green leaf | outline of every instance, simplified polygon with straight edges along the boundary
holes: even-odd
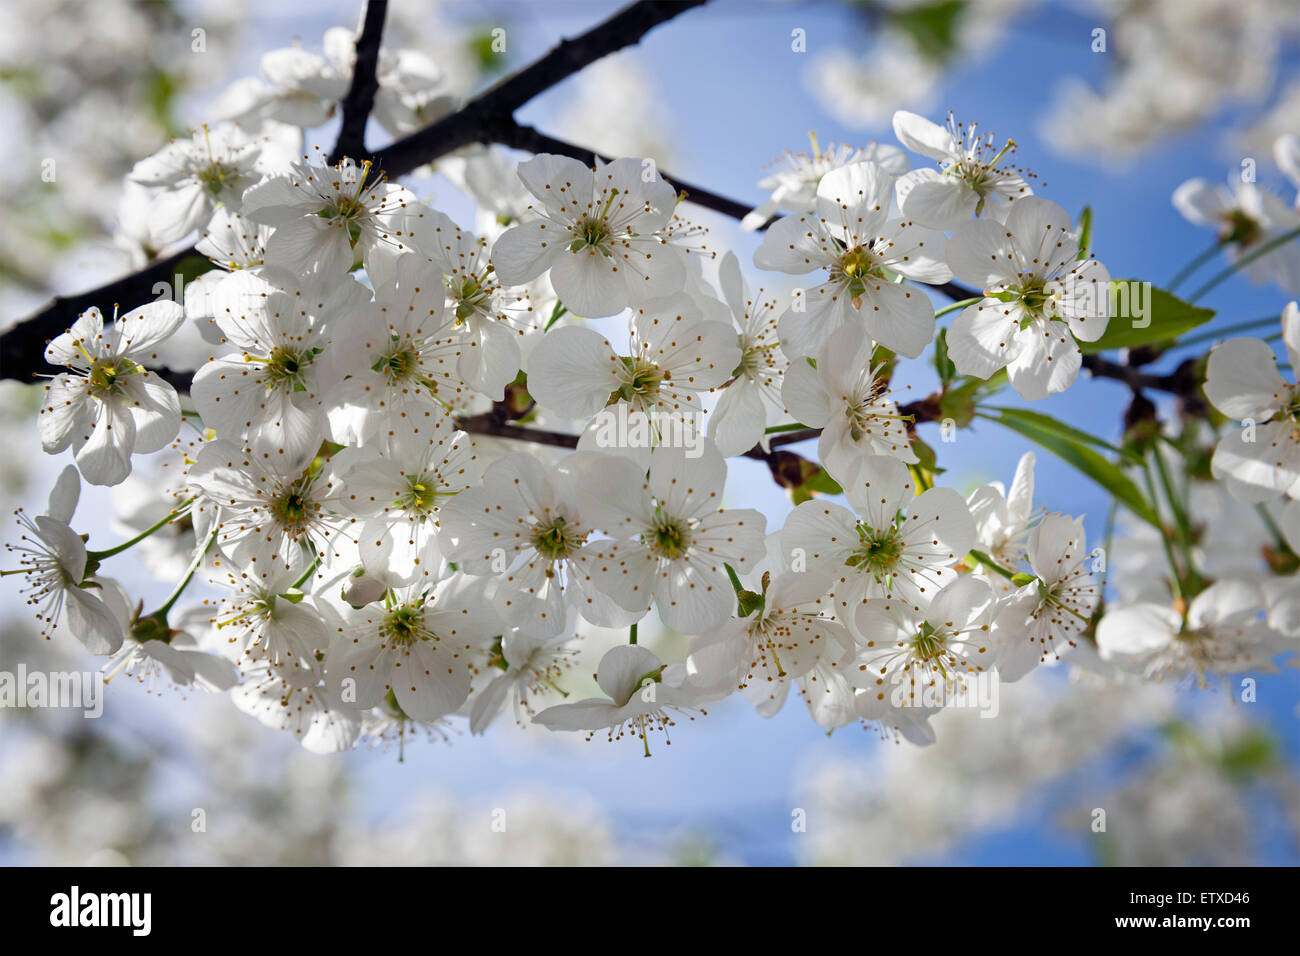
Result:
[[[825,470],[818,468],[804,483],[805,488],[828,495],[837,495],[843,492],[842,488]]]
[[[965,428],[971,423],[976,411],[976,404],[974,396],[974,388],[969,384],[953,389],[946,389],[941,394],[938,402],[940,421],[951,419],[953,424],[959,428]]]
[[[941,328],[936,336],[934,362],[937,373],[942,384],[946,386],[956,377],[957,373],[955,365],[949,357],[946,336],[947,328]]]
[[[1088,258],[1091,250],[1092,226],[1092,211],[1090,206],[1085,206],[1078,218],[1078,248],[1076,259],[1081,260]]]
[[[910,38],[918,53],[931,60],[942,62],[955,52],[959,26],[966,6],[964,0],[938,0],[934,2],[891,9],[888,15],[890,25],[906,33]]]
[[[812,499],[814,492],[827,495],[842,494],[842,487],[823,469],[813,462],[793,456],[790,457],[797,459],[799,483],[790,488],[792,500],[796,505]]]
[[[182,283],[187,284],[199,276],[216,268],[211,260],[202,256],[188,256],[180,261],[175,267],[173,277],[180,274]]]
[[[492,27],[482,26],[472,31],[465,43],[466,50],[471,58],[481,70],[488,72],[498,68],[504,63],[505,58],[502,52],[497,52],[498,36]]]
[[[1057,435],[1064,440],[1095,447],[1121,456],[1136,465],[1142,465],[1143,459],[1132,451],[1125,450],[1089,433],[1062,422],[1048,415],[1023,409],[983,406],[982,411],[998,413],[998,421],[1009,427],[1023,426],[1041,432],[1049,432]]]
[[[1135,280],[1120,279],[1111,281],[1110,302],[1114,307],[1105,334],[1095,342],[1079,342],[1083,353],[1095,353],[1115,349],[1158,344],[1172,344],[1177,336],[1209,321],[1216,313],[1212,310],[1194,306],[1161,289]]]
[[[1131,457],[1101,440],[1041,414],[1017,409],[996,409],[998,416],[985,416],[1015,431],[1056,455],[1104,488],[1134,514],[1161,530],[1160,519],[1134,482],[1115,464],[1109,461],[1090,446],[1102,447]]]
[[[944,473],[946,469],[938,467],[936,453],[930,445],[916,437],[912,442],[911,448],[918,458],[918,464],[912,467],[922,468],[933,477]]]
[[[962,384],[958,386],[958,390],[968,391],[975,402],[979,402],[998,393],[1009,384],[1009,378],[1006,368],[1002,368],[986,380],[973,376],[964,376]]]

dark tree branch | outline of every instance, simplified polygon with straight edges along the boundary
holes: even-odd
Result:
[[[340,162],[344,157],[360,157],[366,154],[365,132],[379,85],[377,75],[379,52],[389,0],[366,0],[362,29],[355,43],[356,52],[350,88],[341,103],[341,125],[336,143],[328,161],[332,164]]]
[[[563,155],[573,158],[589,166],[594,166],[597,159],[607,163],[611,159],[588,149],[542,133],[531,127],[513,124],[496,140],[499,144],[535,153],[549,153]],[[696,205],[713,210],[736,219],[741,219],[749,213],[753,207],[691,184],[680,178],[660,170],[661,176],[690,202]]]
[[[39,375],[56,373],[63,370],[44,362],[44,350],[48,341],[68,328],[80,314],[93,306],[99,307],[111,321],[113,309],[119,306],[124,313],[144,303],[161,298],[155,287],[164,282],[169,290],[162,295],[169,296],[174,286],[177,269],[182,261],[201,254],[191,247],[158,260],[145,268],[102,286],[85,292],[54,297],[41,312],[14,325],[0,336],[0,378],[28,381]]]
[[[468,144],[496,142],[514,127],[513,112],[529,100],[606,55],[638,42],[650,29],[700,4],[706,0],[639,0],[574,40],[564,40],[540,59],[476,97],[458,111],[372,154],[359,147],[353,159],[370,159],[390,176],[402,175]],[[28,381],[36,376],[61,371],[43,361],[44,345],[71,325],[79,314],[93,305],[105,309],[119,302],[124,312],[159,296],[152,291],[157,283],[173,283],[176,266],[185,259],[203,256],[192,246],[154,262],[139,271],[78,294],[54,297],[42,310],[0,334],[0,377]],[[367,5],[365,28],[358,44],[358,61],[348,98],[352,97],[363,72],[361,46],[380,31],[384,4],[377,1]],[[344,121],[359,122],[362,132],[369,110],[362,117],[359,98],[351,110],[345,101]],[[172,383],[187,383],[186,374],[159,370]]]
[[[968,288],[954,281],[945,283],[926,286],[955,302],[978,297],[982,294],[977,290]]]
[[[500,143],[517,125],[513,119],[514,112],[535,97],[600,59],[637,42],[653,28],[692,8],[702,5],[707,0],[640,0],[575,39],[564,39],[543,57],[482,93],[456,112],[374,153],[371,158],[390,176],[402,175],[458,148],[475,143]]]
[[[469,101],[458,111],[372,154],[365,149],[364,134],[378,87],[376,68],[388,0],[367,0],[350,89],[342,103],[341,129],[329,162],[344,158],[369,159],[388,176],[400,176],[467,145],[493,143],[535,153],[556,153],[593,166],[598,154],[517,123],[513,114],[519,107],[599,59],[639,41],[650,29],[707,0],[640,0],[573,40],[563,40],[543,57]],[[56,297],[39,313],[0,335],[0,376],[22,380],[59,371],[43,361],[44,345],[90,306],[110,307],[121,303],[124,311],[159,296],[154,287],[165,282],[170,290],[180,262],[200,254],[191,247],[166,257],[135,273],[83,293]],[[1149,388],[1189,397],[1198,388],[1193,359],[1169,375],[1160,376],[1089,354],[1082,361],[1093,376],[1121,381],[1136,392]],[[466,432],[574,449],[579,436],[517,425],[496,409],[457,420]],[[743,456],[765,461],[782,483],[801,466],[797,457],[779,448],[819,436],[821,429],[810,428],[769,436],[769,451],[757,445]],[[660,174],[692,203],[740,220],[752,207],[688,183],[660,169]],[[899,409],[916,423],[935,419],[937,404],[925,398]],[[980,294],[954,281],[929,287],[955,302]],[[193,373],[154,369],[182,393],[189,390]]]
[[[492,411],[458,418],[455,423],[461,430],[470,433],[516,440],[528,441],[555,447],[576,448],[579,440],[579,435],[531,428],[513,424],[495,409]]]
[[[1195,397],[1201,383],[1195,369],[1200,359],[1187,359],[1172,372],[1167,374],[1146,373],[1133,366],[1108,360],[1097,354],[1083,355],[1082,364],[1095,378],[1103,378],[1122,382],[1136,393],[1144,389],[1163,392],[1185,398]]]

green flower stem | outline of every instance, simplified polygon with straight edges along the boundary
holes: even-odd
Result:
[[[129,540],[112,548],[101,551],[87,551],[88,560],[102,561],[107,558],[114,556],[127,550],[187,513],[197,497],[190,499],[156,523]]]
[[[1015,573],[1003,567],[985,553],[979,550],[972,549],[968,556],[987,568],[992,571],[1009,580],[1015,579]]]
[[[935,314],[936,319],[946,314],[960,310],[983,301],[983,297],[975,297],[957,301],[937,311]]]
[[[1290,547],[1280,528],[1268,512],[1265,503],[1256,503],[1255,508],[1274,540],[1276,547],[1283,551],[1291,551]]]
[[[149,616],[165,620],[167,615],[193,578],[204,557],[211,549],[217,537],[218,529],[215,525],[203,547],[196,555],[192,561],[184,577],[161,607]]]
[[[1270,240],[1242,257],[1230,267],[1214,277],[1191,296],[1190,302],[1194,304],[1206,294],[1246,266],[1300,236],[1300,226]]]
[[[1170,571],[1170,584],[1175,597],[1181,599],[1183,595],[1181,576],[1169,538],[1162,526],[1159,530],[1162,545]],[[1158,513],[1159,501],[1149,460],[1144,460],[1142,470],[1151,500]]]
[[[547,331],[569,310],[558,301],[553,309],[551,316],[548,319],[543,331]]]
[[[1242,332],[1276,325],[1281,322],[1279,314],[1266,317],[1238,323],[1218,329],[1205,332],[1180,340],[1176,343],[1179,348],[1214,340],[1236,332]]]
[[[1173,515],[1180,545],[1189,577],[1194,573],[1192,555],[1192,534],[1190,520],[1183,504],[1182,496],[1176,493],[1168,468],[1157,447],[1153,447],[1151,455],[1156,467],[1156,471]]]
[[[1213,245],[1199,254],[1178,272],[1168,283],[1167,288],[1171,293],[1194,272],[1217,255],[1223,245],[1217,240]]]
[[[771,434],[798,431],[809,427],[801,423],[793,423],[791,424],[778,425],[765,428],[765,434]]]
[[[293,583],[292,588],[299,589],[303,586],[320,565],[321,558],[318,553],[312,562],[300,577]]]

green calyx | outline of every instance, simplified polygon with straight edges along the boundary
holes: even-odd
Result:
[[[422,605],[403,604],[390,609],[386,614],[380,626],[380,632],[383,638],[395,644],[405,646],[410,645],[419,640],[428,640],[430,636],[425,625]]]
[[[424,515],[431,514],[437,505],[440,497],[436,477],[424,475],[407,476],[407,490],[404,496],[398,502],[400,508],[408,512]]]
[[[533,534],[533,545],[537,552],[549,560],[554,561],[563,559],[570,553],[575,543],[571,530],[563,517],[558,517],[549,524],[538,525]]]
[[[300,529],[312,522],[321,508],[310,496],[310,477],[305,476],[286,488],[271,502],[270,509],[277,523],[283,528],[291,531]]]
[[[755,612],[759,612],[760,618],[766,601],[764,595],[748,590],[742,590],[737,595],[738,613],[741,618],[746,617]]]
[[[689,532],[681,522],[668,516],[658,505],[655,510],[654,519],[651,529],[643,533],[641,537],[642,542],[651,548],[659,556],[671,559],[678,559],[684,556],[689,547]]]
[[[892,527],[879,531],[860,524],[858,528],[859,546],[844,563],[848,566],[861,568],[868,571],[880,579],[890,575],[896,567],[902,555],[903,549],[903,542],[896,529]]]
[[[923,621],[911,641],[912,656],[918,660],[931,661],[941,658],[944,653],[945,649],[944,641],[935,636],[935,627],[927,621]]]
[[[92,393],[100,396],[113,395],[121,392],[123,388],[123,381],[126,376],[143,372],[142,368],[130,360],[122,358],[101,358],[94,361],[87,377]]]
[[[173,637],[180,633],[169,626],[165,614],[160,612],[152,615],[138,618],[132,622],[131,633],[132,638],[141,644],[147,641],[159,641],[169,644]]]
[[[613,235],[608,223],[602,218],[587,216],[573,226],[573,238],[569,247],[570,252],[578,252],[588,248],[605,253],[604,246]]]
[[[632,403],[638,400],[649,400],[656,394],[666,378],[664,372],[651,362],[640,358],[626,356],[621,359],[629,378],[610,395],[606,406],[623,402]]]

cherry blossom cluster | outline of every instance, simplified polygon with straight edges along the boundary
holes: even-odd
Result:
[[[1300,632],[1296,578],[1217,580],[1183,600],[1128,602],[1101,614],[1106,555],[1086,542],[1081,518],[1034,506],[1034,455],[966,496],[937,482],[942,473],[890,386],[897,367],[935,347],[939,316],[927,289],[959,281],[975,290],[940,333],[949,389],[1010,386],[1025,401],[1066,391],[1110,323],[1110,277],[1067,212],[1007,161],[1016,147],[950,118],[944,126],[904,111],[893,116],[898,145],[834,146],[796,155],[760,185],[772,194],[742,224],[765,232],[752,267],[801,282],[789,295],[752,291],[736,254],[714,248],[683,195],[644,157],[595,163],[545,153],[515,163],[497,149],[462,150],[445,170],[480,210],[471,232],[365,161],[297,157],[286,144],[329,117],[350,82],[350,37],[330,31],[323,56],[295,48],[266,55],[262,78],[238,82],[218,104],[224,117],[138,163],[132,173],[150,234],[169,244],[194,236],[212,267],[171,297],[118,313],[91,307],[46,347],[46,360],[67,370],[48,381],[38,429],[46,453],[72,453],[43,515],[28,519],[13,545],[30,602],[48,632],[62,622],[109,670],[229,694],[240,708],[321,753],[462,718],[476,734],[508,709],[520,723],[641,741],[737,692],[768,717],[795,691],[818,726],[867,725],[920,744],[934,740],[928,719],[987,681],[1013,682],[1066,654],[1150,676],[1231,672],[1265,665]],[[1300,495],[1300,396],[1268,366],[1269,345],[1235,338],[1212,353],[1205,393],[1224,416],[1250,423],[1219,442],[1213,470],[1242,501]],[[733,500],[728,457],[773,458],[773,437],[797,429],[817,433],[816,453],[782,528]],[[381,55],[377,115],[389,131],[404,132],[450,109],[435,67],[411,52]],[[123,543],[95,551],[74,519],[81,483],[113,486]],[[127,551],[175,589],[151,609],[106,573],[109,560]],[[692,639],[680,659],[662,660],[636,639],[652,610],[665,627]],[[181,338],[198,357],[187,396],[159,374]],[[598,696],[571,700],[577,667],[594,673]],[[1300,317],[1293,302],[1282,322],[1288,350],[1300,349]],[[1281,527],[1300,552],[1300,510],[1285,508]],[[1208,198],[1190,187],[1179,201],[1209,216]]]

